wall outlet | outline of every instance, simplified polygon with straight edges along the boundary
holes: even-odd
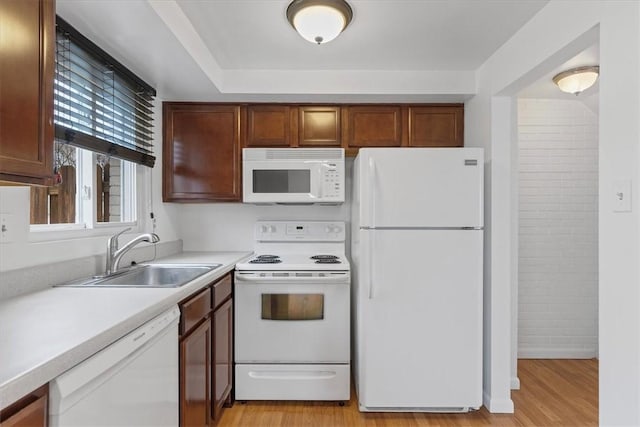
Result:
[[[632,212],[631,197],[631,180],[619,180],[613,182],[613,201],[614,205],[613,210],[615,212]]]
[[[16,237],[17,227],[15,215],[9,214],[0,214],[0,243],[9,243],[14,242]]]

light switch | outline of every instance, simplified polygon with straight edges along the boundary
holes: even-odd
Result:
[[[614,212],[632,212],[631,197],[631,180],[619,180],[614,182],[613,187],[613,196],[614,200],[613,209]]]
[[[15,222],[15,217],[11,214],[0,214],[0,243],[9,243],[15,241],[15,234],[17,231],[17,226]]]

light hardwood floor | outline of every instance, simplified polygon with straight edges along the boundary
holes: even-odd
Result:
[[[351,400],[343,408],[333,402],[262,402],[252,401],[245,404],[238,402],[224,412],[218,427],[240,426],[273,427],[325,426],[329,427],[350,426],[402,427],[409,426],[547,426],[598,426],[598,361],[593,360],[520,360],[518,371],[522,390],[512,391],[512,397],[516,409],[514,414],[491,414],[484,409],[468,414],[383,413],[359,413],[354,391]]]

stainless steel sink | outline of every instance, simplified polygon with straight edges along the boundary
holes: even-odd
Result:
[[[90,279],[68,283],[60,286],[83,287],[127,287],[150,288],[171,288],[180,287],[206,273],[219,268],[222,264],[154,264],[136,266],[116,273],[106,277],[97,277]]]

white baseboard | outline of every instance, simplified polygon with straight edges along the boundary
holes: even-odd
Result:
[[[512,377],[510,382],[512,391],[513,390],[519,390],[520,388],[520,381],[518,377],[516,376],[514,377]]]
[[[597,349],[583,349],[561,348],[521,348],[518,349],[518,358],[521,359],[589,359],[597,357]]]
[[[490,395],[485,391],[483,391],[483,403],[484,405],[490,413],[514,413],[514,405],[512,399],[492,399]]]

